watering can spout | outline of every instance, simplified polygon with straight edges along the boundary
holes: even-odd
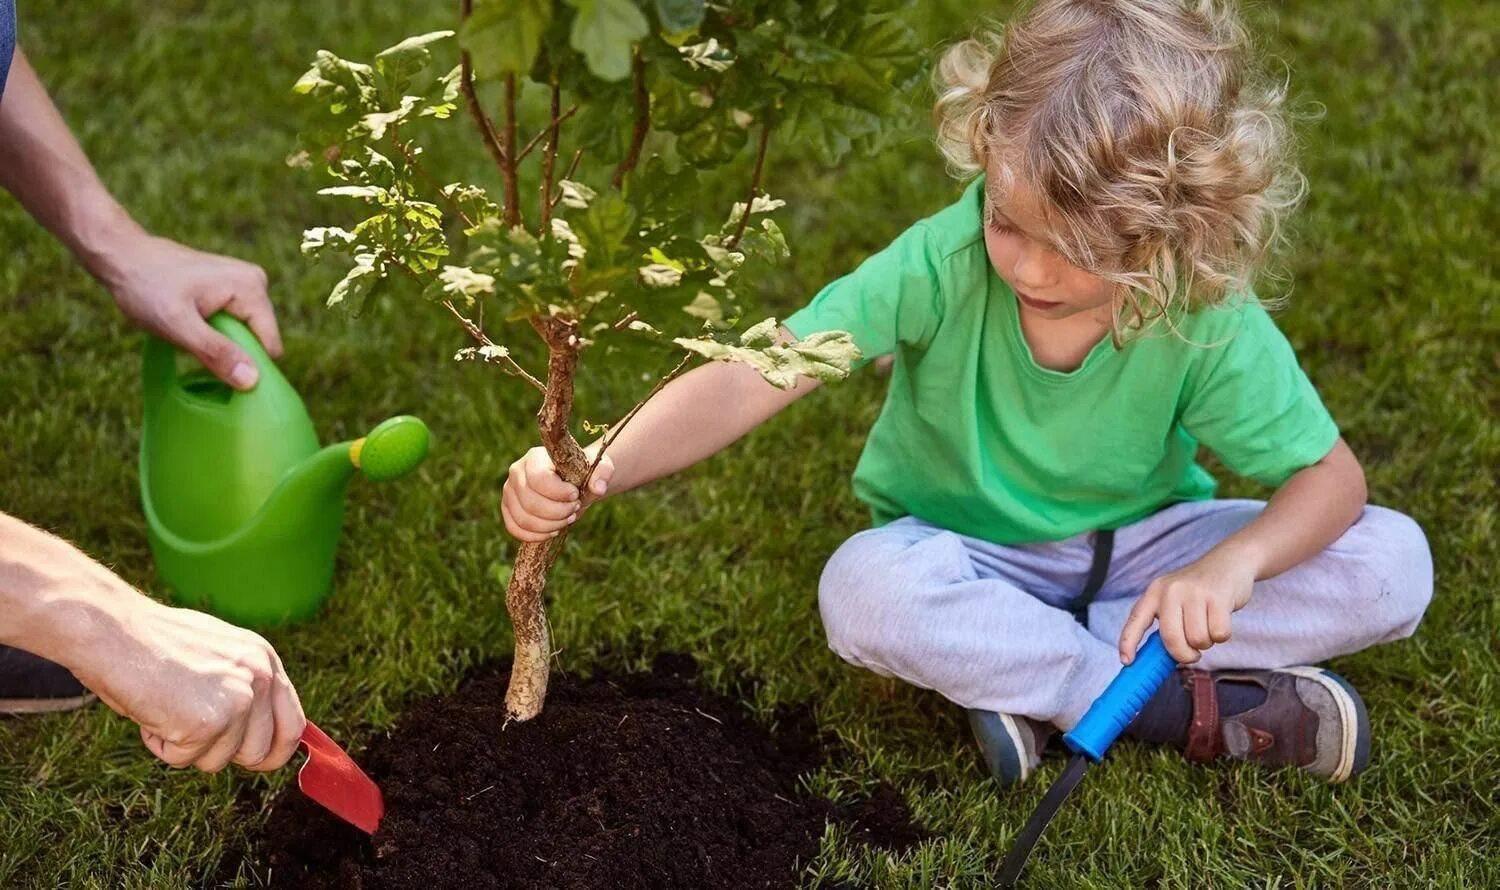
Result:
[[[209,322],[252,356],[261,373],[255,389],[239,393],[216,379],[190,357],[161,340],[149,337],[144,354],[145,414],[141,444],[140,481],[149,537],[158,572],[180,602],[205,608],[238,623],[262,625],[310,617],[330,591],[347,483],[357,471],[373,481],[390,481],[410,472],[424,460],[430,437],[422,420],[408,416],[390,418],[359,440],[321,447],[304,404],[249,329],[222,312]]]
[[[331,503],[341,504],[348,481],[357,471],[373,482],[392,481],[414,470],[425,458],[429,442],[429,433],[425,424],[415,416],[404,415],[390,418],[377,426],[367,435],[351,442],[343,442],[325,447],[289,470],[265,501],[254,521],[278,527],[291,527],[308,516],[327,511]]]

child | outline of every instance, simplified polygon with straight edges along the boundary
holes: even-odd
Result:
[[[1246,37],[1232,14],[1216,4],[1155,0],[1038,0],[995,41],[964,41],[945,53],[938,74],[938,142],[954,170],[977,177],[955,204],[919,222],[784,322],[788,337],[847,329],[866,356],[894,354],[888,394],[852,479],[856,494],[871,506],[876,526],[854,535],[833,554],[821,578],[818,601],[831,649],[851,663],[937,691],[966,709],[990,771],[1004,785],[1027,777],[1052,731],[1070,728],[1133,654],[1154,620],[1179,669],[1130,727],[1135,737],[1180,746],[1191,759],[1232,758],[1299,768],[1338,783],[1367,765],[1371,732],[1362,700],[1345,679],[1309,664],[1412,634],[1432,594],[1431,558],[1421,529],[1400,513],[1367,505],[1363,470],[1248,282],[1300,194],[1300,178],[1287,161],[1278,92],[1257,87],[1248,74]],[[508,529],[522,540],[545,540],[606,491],[625,491],[712,455],[817,386],[810,380],[782,393],[745,366],[715,362],[667,386],[612,443],[582,499],[537,448],[513,464],[501,504]],[[1278,488],[1269,502],[1214,500],[1215,481],[1194,460],[1200,444],[1232,471]]]

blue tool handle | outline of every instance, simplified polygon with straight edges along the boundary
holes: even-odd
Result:
[[[1133,662],[1123,668],[1100,696],[1096,699],[1076,726],[1064,736],[1064,742],[1073,752],[1083,754],[1095,762],[1099,761],[1125,728],[1134,718],[1175,668],[1175,661],[1166,650],[1157,633],[1152,632],[1139,650]]]

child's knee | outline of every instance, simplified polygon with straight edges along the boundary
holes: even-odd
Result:
[[[819,609],[830,649],[848,660],[857,651],[865,648],[863,640],[872,624],[880,623],[880,616],[871,613],[890,597],[891,591],[886,590],[890,547],[877,528],[854,535],[843,543],[827,561],[819,582]]]
[[[1371,506],[1366,508],[1357,526],[1363,539],[1361,559],[1365,569],[1367,595],[1373,598],[1373,615],[1386,629],[1388,640],[1404,638],[1414,633],[1433,596],[1433,566],[1429,544],[1420,526],[1407,515],[1383,507]]]
[[[959,580],[968,569],[960,540],[948,533],[939,533],[916,540],[885,529],[871,529],[852,536],[833,553],[823,571],[819,582],[819,609],[830,648],[844,659],[864,666],[879,660],[879,653],[900,634],[911,632],[911,622],[922,590],[945,579]]]

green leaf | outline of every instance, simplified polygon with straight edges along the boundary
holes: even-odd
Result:
[[[591,262],[608,266],[613,265],[627,239],[632,233],[636,219],[636,210],[613,189],[598,195],[585,212],[573,217],[575,230],[592,257]]]
[[[480,361],[488,363],[495,362],[501,362],[510,355],[510,350],[505,346],[491,344],[478,347],[468,347],[458,350],[454,356],[454,361]]]
[[[458,297],[466,304],[472,304],[475,298],[494,292],[495,280],[493,276],[475,271],[467,267],[445,265],[437,277],[442,283],[442,292],[448,295]]]
[[[586,210],[592,201],[598,196],[593,189],[582,183],[570,180],[564,179],[559,182],[560,200],[563,206],[572,209]]]
[[[455,204],[464,215],[476,224],[485,219],[500,215],[500,208],[491,200],[484,189],[473,185],[455,182],[444,186],[439,191],[444,197]]]
[[[845,378],[850,374],[852,367],[862,356],[851,335],[844,331],[817,332],[783,347],[771,347],[772,350],[785,349],[796,356],[786,361],[786,368],[796,374],[813,378],[823,382],[831,382]]]
[[[746,258],[743,252],[736,250],[732,250],[724,246],[728,236],[716,234],[711,234],[706,236],[699,242],[706,255],[716,270],[722,275],[728,276],[743,265]]]
[[[879,132],[885,125],[884,119],[879,115],[851,106],[815,99],[808,95],[793,93],[785,104],[782,128],[791,141],[801,143],[813,149],[819,162],[824,165],[836,164],[851,151],[856,140]]]
[[[421,109],[420,116],[430,116],[446,120],[457,107],[458,98],[461,86],[461,75],[462,69],[461,65],[454,67],[438,81],[443,88],[437,101]]]
[[[600,153],[611,159],[622,157],[633,120],[633,114],[629,102],[615,102],[595,100],[583,103],[580,111],[574,119],[572,138],[577,140],[577,146],[586,150],[590,156]],[[589,76],[595,84],[600,82]]]
[[[774,258],[784,260],[790,258],[790,250],[784,234],[774,220],[768,219],[762,219],[761,225],[767,241],[770,246]]]
[[[680,283],[682,279],[682,270],[666,263],[651,263],[641,267],[637,270],[643,285],[654,288],[672,287]]]
[[[740,340],[743,345],[749,347],[767,347],[773,345],[778,333],[778,326],[776,318],[772,317],[763,320],[747,329],[740,335]]]
[[[693,301],[683,308],[683,312],[691,316],[701,319],[714,325],[721,325],[725,319],[724,309],[720,301],[706,291],[699,291]]]
[[[469,241],[470,249],[466,265],[476,271],[492,276],[494,289],[509,317],[520,317],[532,312],[545,311],[548,306],[571,303],[574,298],[569,286],[571,270],[586,253],[573,237],[565,221],[554,218],[551,230],[545,238],[538,238],[521,226],[507,227],[496,218],[484,222],[474,230]]]
[[[301,251],[305,256],[316,257],[325,252],[345,250],[354,244],[356,237],[353,233],[338,227],[315,227],[304,230]]]
[[[410,37],[380,52],[375,58],[375,67],[390,95],[400,95],[406,91],[416,76],[426,69],[431,62],[432,56],[429,47],[434,43],[455,35],[452,30],[443,30]]]
[[[526,74],[534,62],[552,13],[552,0],[475,0],[470,17],[460,26],[459,39],[462,47],[470,52],[475,73],[483,79],[512,73]]]
[[[771,219],[763,219],[761,223],[761,229],[748,228],[738,245],[739,249],[749,258],[754,258],[764,262],[774,264],[788,259],[790,255],[789,247],[780,228]]]
[[[786,206],[786,201],[774,198],[762,193],[754,196],[748,210],[752,215],[770,213]],[[723,226],[721,231],[726,234],[737,229],[741,220],[747,209],[747,205],[742,201],[737,201],[732,206],[731,211]]]
[[[366,184],[377,185],[389,188],[395,184],[397,174],[394,165],[389,158],[372,148],[367,147],[363,167],[363,180]]]
[[[714,166],[727,162],[741,150],[748,140],[748,132],[733,124],[730,111],[707,119],[696,126],[680,134],[677,143],[678,153],[688,162],[702,166]]]
[[[629,0],[564,0],[577,11],[570,34],[570,46],[585,56],[590,71],[599,78],[612,81],[624,79],[630,72],[633,43],[649,34],[649,23],[638,7]]]
[[[293,92],[330,100],[330,110],[335,116],[351,109],[362,112],[379,110],[374,71],[370,66],[343,59],[325,50],[318,50],[312,67],[293,85]]]
[[[694,69],[705,69],[721,73],[728,70],[735,61],[734,56],[713,37],[702,43],[680,47],[678,51],[689,66]]]
[[[385,189],[377,186],[363,185],[349,185],[345,186],[336,186],[328,187],[318,190],[317,194],[325,196],[338,196],[365,199],[379,199],[385,197],[387,193]]]
[[[794,389],[799,377],[808,377],[824,382],[839,380],[848,376],[854,362],[860,358],[860,353],[849,333],[842,331],[821,332],[800,340],[777,346],[774,341],[777,334],[777,319],[769,318],[748,329],[741,337],[739,346],[701,338],[677,338],[673,341],[682,347],[712,360],[740,362],[755,368],[767,382],[783,390]]]
[[[656,8],[659,20],[664,30],[675,33],[687,31],[697,28],[704,18],[705,10],[705,0],[656,0]]]
[[[383,139],[387,131],[391,126],[400,124],[415,111],[421,101],[418,97],[408,95],[403,97],[398,107],[388,111],[377,112],[365,115],[361,118],[358,127],[368,133],[370,139],[375,140]]]
[[[365,298],[384,274],[384,264],[378,263],[375,254],[362,253],[355,256],[355,264],[340,282],[334,286],[327,301],[327,307],[333,307],[357,299]]]
[[[454,36],[455,32],[451,30],[439,30],[409,37],[392,46],[380,51],[376,57],[378,70],[382,63],[389,65],[399,63],[402,59],[417,58],[430,58],[430,45],[438,41]]]
[[[681,133],[695,127],[713,114],[713,96],[709,86],[686,81],[663,75],[659,66],[653,66],[647,76],[652,99],[651,110],[653,129]]]

